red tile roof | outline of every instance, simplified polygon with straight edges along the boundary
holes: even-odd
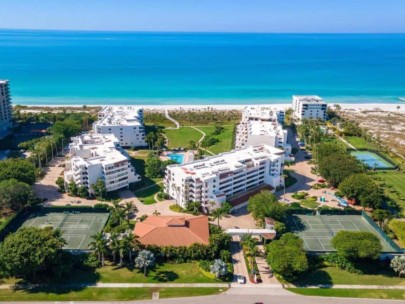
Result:
[[[150,216],[142,222],[139,222],[135,225],[134,234],[138,236],[141,244],[148,245],[169,246],[173,246],[177,247],[182,246],[189,246],[195,243],[198,243],[207,245],[209,242],[209,233],[208,216],[190,216],[186,215],[184,216]]]

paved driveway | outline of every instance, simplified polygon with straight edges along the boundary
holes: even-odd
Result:
[[[253,284],[249,281],[249,277],[245,261],[243,256],[243,252],[240,243],[240,237],[238,236],[233,236],[233,241],[232,239],[231,245],[232,261],[234,269],[234,282],[236,282],[237,277],[235,276],[240,275],[244,275],[246,279],[246,284],[244,285],[249,285]]]

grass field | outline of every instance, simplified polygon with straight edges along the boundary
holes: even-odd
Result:
[[[313,209],[317,208],[320,204],[315,200],[317,199],[307,198],[305,199],[299,201],[299,202],[301,206],[308,208]]]
[[[396,219],[392,219],[388,224],[390,229],[394,232],[397,237],[399,241],[400,246],[403,248],[405,248],[405,221],[401,221]]]
[[[192,263],[171,264],[170,263],[158,265],[153,269],[150,270],[147,277],[144,276],[143,272],[138,269],[129,269],[125,267],[109,266],[102,267],[93,272],[79,272],[72,276],[70,280],[73,283],[82,283],[94,282],[94,278],[98,278],[95,281],[105,283],[162,283],[166,282],[177,283],[209,283],[222,282],[218,280],[209,278],[200,271],[197,264],[190,262]]]
[[[211,288],[129,288],[87,288],[80,290],[71,290],[56,288],[48,288],[42,289],[28,291],[24,290],[19,290],[15,291],[7,289],[0,289],[0,301],[119,301],[142,300],[150,300],[154,291],[159,291],[161,298],[185,297],[211,295],[218,294],[226,290],[227,289]]]
[[[356,148],[359,149],[373,149],[373,145],[362,138],[360,137],[350,136],[348,136],[343,138]]]
[[[152,179],[145,177],[145,162],[149,154],[150,153],[154,151],[150,150],[138,150],[136,151],[128,151],[128,153],[131,157],[131,163],[134,167],[137,173],[141,175],[142,179],[142,181],[141,182],[137,184],[137,189],[146,187],[147,186],[155,184],[161,181],[162,179],[163,178],[158,178]]]
[[[321,289],[299,288],[289,288],[288,290],[297,294],[309,296],[337,297],[360,298],[365,298],[388,299],[405,299],[405,290],[395,290],[377,289],[373,290],[365,289]]]
[[[217,154],[229,151],[233,148],[232,143],[234,135],[234,125],[224,125],[224,130],[221,134],[217,135],[211,135],[214,131],[215,127],[213,126],[198,126],[197,128],[203,131],[207,136],[211,136],[219,140],[219,142],[212,146],[205,148],[215,154]]]
[[[139,191],[134,191],[134,194],[143,204],[148,205],[156,203],[156,201],[154,197],[156,193],[157,193],[163,189],[163,184],[154,184],[145,189],[137,190]]]
[[[333,267],[326,267],[324,268],[318,269],[301,276],[294,284],[299,285],[313,285],[328,284],[332,284],[361,285],[376,285],[399,286],[405,286],[405,278],[399,278],[393,271],[381,269],[382,268],[375,267],[375,269],[380,269],[379,272],[373,272],[373,274],[364,274],[362,275],[353,273]]]
[[[387,195],[396,201],[401,205],[402,209],[402,215],[405,216],[405,173],[399,171],[393,170],[389,170],[385,171],[378,171],[377,176],[382,178],[385,183],[386,184],[384,188]]]
[[[202,134],[198,131],[190,127],[181,127],[178,129],[165,129],[164,132],[167,137],[169,141],[168,144],[168,148],[170,149],[177,148],[181,147],[186,148],[189,146],[189,143],[192,139],[196,144],[202,136]]]

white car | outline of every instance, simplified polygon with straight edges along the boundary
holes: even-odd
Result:
[[[246,279],[245,276],[241,275],[237,275],[237,282],[240,284],[244,284],[246,283]]]

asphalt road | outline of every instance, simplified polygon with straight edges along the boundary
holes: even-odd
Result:
[[[139,303],[158,304],[232,304],[253,304],[257,302],[261,302],[265,304],[345,304],[382,304],[380,303],[389,304],[395,304],[404,303],[404,300],[392,300],[370,299],[337,298],[310,297],[295,295],[256,295],[223,294],[215,296],[198,297],[188,298],[183,298],[163,299],[155,301],[137,301],[115,302],[64,302],[67,303],[84,303],[93,304],[98,303],[135,304]],[[50,302],[29,302],[32,303],[36,303],[40,304],[47,303],[52,303]],[[28,302],[13,302],[20,304],[25,304]],[[63,303],[61,302],[53,302],[56,303]]]

